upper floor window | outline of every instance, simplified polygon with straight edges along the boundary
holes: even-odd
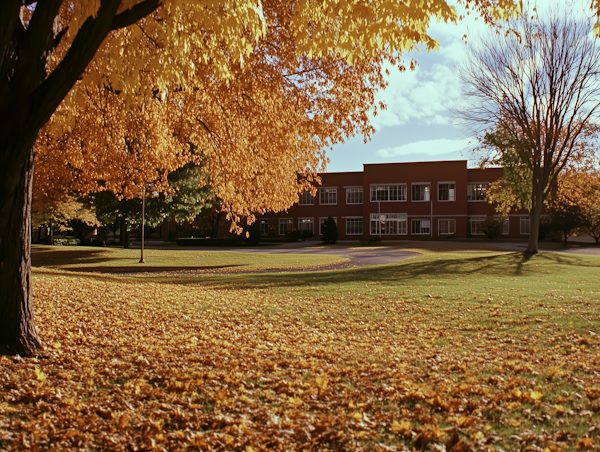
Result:
[[[455,201],[455,183],[440,183],[438,186],[438,201]]]
[[[305,190],[299,197],[299,205],[314,205],[314,198],[310,190]]]
[[[320,191],[320,204],[337,204],[337,188],[322,188],[318,191]]]
[[[467,185],[467,197],[468,201],[484,201],[486,198],[486,193],[488,185],[487,183],[471,183]]]
[[[363,188],[361,187],[357,187],[355,188],[347,188],[346,191],[346,203],[349,204],[362,204],[363,202]]]
[[[430,201],[430,184],[412,184],[412,201]]]
[[[406,201],[406,184],[395,184],[391,185],[373,185],[370,187],[371,191],[371,201]]]

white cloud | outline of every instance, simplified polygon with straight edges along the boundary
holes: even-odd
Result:
[[[470,150],[475,141],[474,137],[457,140],[447,139],[425,140],[394,147],[390,147],[378,150],[377,155],[382,158],[392,161],[425,161],[448,160],[460,160],[465,159],[470,160],[471,154]]]

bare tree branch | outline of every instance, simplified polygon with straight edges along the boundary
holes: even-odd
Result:
[[[490,34],[471,47],[469,57],[459,69],[466,105],[455,112],[470,132],[482,137],[500,130],[511,139],[512,149],[502,149],[492,144],[484,150],[488,153],[514,152],[531,172],[531,220],[529,252],[537,252],[537,234],[542,206],[558,174],[563,171],[588,137],[585,132],[598,117],[600,110],[600,49],[597,38],[592,33],[593,22],[577,20],[567,8],[555,10],[546,17],[532,16],[526,12],[518,18],[510,21],[511,32],[504,34]]]

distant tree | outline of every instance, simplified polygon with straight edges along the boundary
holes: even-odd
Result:
[[[588,139],[586,132],[598,116],[600,101],[600,53],[598,49],[598,38],[593,32],[593,22],[575,19],[573,14],[564,7],[544,17],[526,12],[508,21],[512,32],[489,34],[471,47],[469,57],[459,69],[459,75],[463,83],[463,91],[466,102],[458,113],[472,133],[482,137],[490,130],[500,131],[517,157],[518,166],[524,165],[531,174],[529,190],[530,235],[526,253],[538,253],[538,234],[543,206],[552,189],[552,183]],[[490,155],[505,152],[504,147],[489,143],[481,148]]]
[[[491,219],[486,219],[481,226],[481,230],[491,241],[496,237],[500,236],[502,232],[502,222],[497,220]]]
[[[156,227],[166,219],[173,219],[180,223],[193,221],[203,209],[212,207],[212,201],[215,197],[209,185],[204,184],[204,174],[200,166],[189,164],[169,174],[167,178],[169,184],[167,193],[152,193],[152,188],[146,193],[150,193],[146,201],[145,224],[151,227]],[[142,221],[141,213],[142,207],[142,202],[141,198],[121,199],[111,191],[101,191],[101,192],[90,195],[99,223],[108,226],[114,226],[115,232],[117,223],[121,226],[121,243],[126,249],[129,245],[129,239],[128,232],[138,228]]]
[[[333,217],[329,216],[325,221],[322,227],[322,243],[330,243],[332,244],[337,242],[338,236],[338,232],[337,225]]]
[[[561,177],[559,180],[557,193],[555,193],[549,203],[548,209],[550,216],[550,229],[561,233],[564,240],[564,246],[566,247],[568,238],[576,231],[583,226],[584,222],[583,210],[581,204],[581,190],[575,188],[568,177]]]
[[[32,204],[31,221],[32,227],[37,227],[43,225],[47,225],[49,232],[49,244],[53,246],[53,234],[56,227],[61,231],[72,231],[77,221],[90,226],[95,225],[97,221],[96,217],[90,205],[83,200],[71,195],[69,195],[59,200],[52,200],[49,198],[45,198],[39,202],[34,201]]]
[[[570,212],[572,216],[577,209],[581,217],[581,229],[586,232],[595,239],[598,244],[600,240],[600,172],[595,169],[577,169],[568,171],[561,175],[558,180],[558,185],[556,195],[552,202],[557,204],[557,208]],[[573,206],[577,206],[576,210]]]
[[[494,205],[496,211],[503,217],[507,217],[511,210],[525,209],[529,211],[531,207],[531,194],[532,172],[529,166],[523,162],[521,157],[517,151],[515,141],[510,133],[501,127],[497,130],[485,134],[482,143],[485,148],[491,147],[498,150],[494,156],[483,161],[481,166],[502,166],[504,175],[499,179],[489,184],[486,194],[487,200]]]

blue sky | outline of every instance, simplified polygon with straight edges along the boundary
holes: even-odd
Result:
[[[383,100],[387,105],[387,110],[382,112],[372,121],[377,131],[365,145],[362,136],[351,138],[346,143],[337,145],[328,154],[330,162],[327,166],[327,172],[350,171],[361,171],[363,163],[404,162],[467,159],[471,167],[477,164],[476,160],[469,150],[469,143],[474,143],[475,139],[467,134],[453,118],[449,110],[459,103],[461,96],[460,84],[453,70],[466,54],[468,47],[462,38],[464,34],[471,37],[484,33],[486,28],[482,20],[470,17],[457,25],[433,23],[429,34],[440,41],[440,52],[410,53],[406,59],[407,64],[413,57],[418,63],[417,70],[400,73],[392,68],[388,79],[389,87],[378,95],[378,101]],[[569,3],[583,14],[589,14],[589,0],[539,0],[532,3],[541,13],[552,5]]]

